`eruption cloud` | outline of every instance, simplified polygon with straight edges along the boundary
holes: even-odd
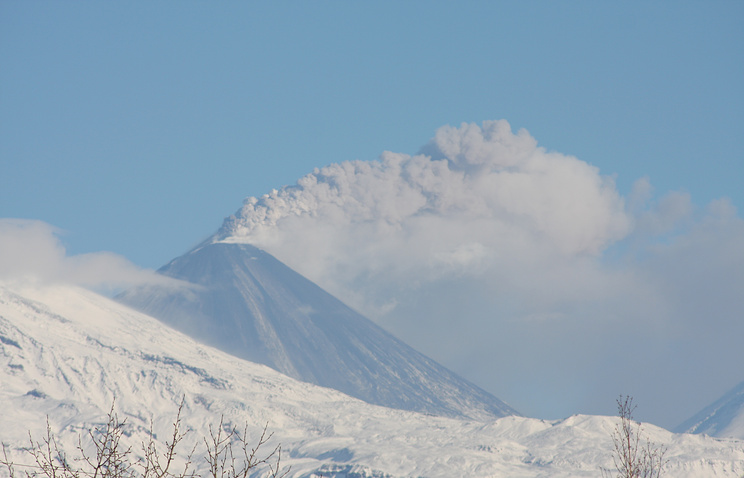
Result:
[[[471,274],[512,261],[515,255],[595,256],[630,232],[632,221],[611,178],[600,175],[598,169],[578,159],[545,150],[524,129],[514,134],[506,120],[484,122],[482,126],[463,124],[460,128],[442,127],[417,156],[386,152],[376,161],[349,161],[320,168],[300,179],[296,185],[276,190],[260,198],[250,197],[236,214],[227,219],[217,236],[219,240],[250,243],[271,251],[290,265],[337,293],[343,284],[357,285],[368,274],[420,281],[455,274]],[[365,264],[358,269],[348,264]]]
[[[744,335],[744,293],[744,223],[728,200],[722,198],[699,210],[687,193],[671,192],[655,199],[649,178],[638,179],[627,198],[618,193],[612,178],[580,159],[544,149],[525,129],[514,133],[505,120],[442,127],[416,155],[386,152],[376,161],[348,161],[319,168],[290,185],[258,198],[249,196],[236,214],[226,219],[214,241],[245,242],[261,247],[361,312],[374,319],[407,342],[528,413],[554,419],[576,412],[613,414],[612,400],[620,393],[636,395],[657,424],[673,427],[743,379],[739,364],[744,363],[744,350],[736,341]]]

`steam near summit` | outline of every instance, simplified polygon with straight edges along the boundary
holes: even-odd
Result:
[[[655,196],[650,178],[641,177],[627,194],[621,194],[613,180],[587,161],[545,149],[525,130],[514,132],[505,120],[442,127],[414,154],[384,152],[377,161],[344,161],[316,169],[295,183],[248,200],[207,242],[256,246],[417,350],[514,405],[524,413],[558,418],[579,410],[592,413],[606,412],[607,399],[622,391],[634,392],[660,424],[674,425],[740,381],[744,274],[744,224],[730,200],[721,197],[700,208],[684,190]],[[0,278],[34,277],[43,282],[64,281],[91,286],[114,288],[155,282],[186,296],[200,292],[163,275],[141,270],[110,254],[66,255],[63,243],[48,225],[12,222],[0,224]],[[541,399],[533,390],[538,382],[550,400]]]
[[[439,128],[434,137],[415,155],[385,152],[375,161],[348,161],[316,169],[293,184],[259,197],[248,197],[239,211],[225,220],[215,239],[219,241],[249,243],[270,252],[301,273],[370,316],[378,316],[396,306],[396,299],[381,291],[369,292],[378,282],[395,283],[398,290],[443,277],[476,275],[487,269],[523,269],[524,264],[513,260],[594,256],[630,232],[632,221],[611,177],[602,176],[596,168],[573,157],[544,150],[525,129],[514,134],[506,120]]]
[[[296,185],[274,190],[260,198],[250,197],[236,214],[227,219],[219,233],[220,239],[261,245],[286,243],[310,221],[323,223],[327,229],[319,234],[341,234],[336,242],[345,245],[353,241],[352,225],[390,245],[393,239],[427,245],[436,252],[441,263],[456,261],[456,251],[463,242],[478,243],[486,250],[499,250],[515,241],[550,242],[563,254],[596,253],[628,233],[631,221],[611,178],[600,175],[598,169],[573,157],[546,151],[524,129],[514,134],[506,120],[484,122],[482,126],[465,124],[458,128],[447,126],[440,128],[433,139],[415,156],[386,152],[376,161],[349,161],[320,168],[300,179]],[[453,236],[437,242],[430,236],[454,226],[458,231]]]
[[[701,209],[684,190],[655,195],[650,178],[639,177],[625,195],[618,190],[613,176],[604,174],[589,161],[546,149],[526,130],[513,131],[506,120],[441,127],[415,154],[383,152],[378,159],[345,161],[318,168],[290,185],[248,199],[210,241],[249,244],[259,247],[422,352],[445,363],[474,382],[515,394],[506,401],[526,403],[535,399],[535,410],[559,416],[581,407],[599,411],[600,397],[612,397],[639,380],[650,385],[645,401],[667,422],[678,423],[666,404],[672,395],[687,415],[711,398],[677,387],[674,391],[654,378],[660,373],[676,384],[700,380],[723,391],[736,381],[704,373],[705,368],[719,363],[738,381],[741,350],[732,339],[743,331],[740,321],[742,276],[744,224],[727,198],[717,199]],[[523,379],[527,373],[537,383],[552,384],[550,411]],[[634,344],[632,375],[614,357],[626,355],[628,343]],[[571,387],[589,387],[593,398],[578,404]],[[715,341],[698,343],[710,330],[728,330]],[[486,365],[506,360],[514,366],[495,369]],[[676,366],[688,362],[700,364],[700,369]],[[658,350],[670,350],[671,357],[660,359]],[[602,360],[586,360],[600,353]]]

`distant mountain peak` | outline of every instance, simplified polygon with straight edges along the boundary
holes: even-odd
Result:
[[[496,417],[518,413],[505,403],[416,351],[259,248],[243,243],[207,242],[188,253],[175,259],[159,270],[161,274],[191,282],[199,287],[192,289],[178,290],[149,286],[125,291],[117,300],[149,314],[205,343],[242,358],[267,365],[293,378],[335,389],[373,404],[452,417]]]
[[[744,382],[741,382],[717,400],[677,427],[675,431],[679,433],[688,433],[705,434],[718,437],[727,437],[744,439]]]

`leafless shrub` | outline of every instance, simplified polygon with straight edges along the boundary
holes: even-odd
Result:
[[[631,396],[621,396],[617,399],[618,413],[620,421],[613,432],[612,437],[614,446],[613,453],[613,460],[615,471],[602,469],[602,477],[611,478],[616,471],[615,478],[658,478],[662,476],[663,469],[667,462],[665,458],[666,447],[654,445],[648,438],[643,438],[644,433],[641,423],[634,420],[633,413],[636,407]]]
[[[179,445],[187,434],[182,430],[181,415],[184,405],[182,401],[169,438],[163,443],[156,441],[151,422],[148,438],[142,445],[142,457],[133,458],[131,447],[125,447],[121,442],[127,420],[120,421],[112,405],[105,424],[88,431],[87,437],[94,451],[88,452],[83,445],[83,435],[78,437],[77,456],[72,459],[61,449],[47,419],[45,436],[39,441],[35,441],[29,432],[29,447],[23,450],[31,459],[30,463],[20,464],[14,463],[9,456],[7,446],[3,443],[3,455],[0,459],[0,466],[7,470],[9,478],[202,478],[190,469],[196,445],[185,456],[180,469],[175,472]],[[265,457],[259,459],[259,449],[272,439],[265,426],[256,446],[249,445],[247,423],[243,433],[239,433],[236,428],[225,427],[222,417],[216,431],[209,427],[210,436],[203,439],[206,449],[205,459],[209,467],[208,478],[248,478],[250,471],[263,464],[268,465],[270,478],[283,478],[288,474],[289,468],[280,475],[281,447],[277,446]]]
[[[30,446],[25,450],[33,460],[33,464],[27,465],[16,465],[8,459],[7,448],[3,443],[3,458],[0,463],[6,467],[9,471],[11,478],[15,478],[15,470],[14,466],[18,466],[24,468],[24,474],[28,477],[45,476],[49,478],[78,478],[81,476],[70,463],[66,455],[59,447],[55,437],[51,432],[51,428],[47,417],[46,426],[46,433],[44,437],[41,441],[34,441],[29,432],[29,438]]]
[[[186,432],[181,432],[181,415],[184,404],[183,399],[179,406],[176,418],[173,424],[173,429],[170,440],[166,440],[163,451],[159,453],[157,445],[154,438],[153,425],[151,421],[148,437],[148,441],[142,443],[142,449],[144,458],[140,462],[140,466],[142,470],[141,478],[192,478],[195,476],[193,472],[188,472],[192,462],[192,457],[195,450],[195,445],[186,456],[182,471],[178,473],[172,473],[171,468],[177,455],[176,448],[186,435]]]
[[[252,448],[246,437],[248,436],[247,423],[242,434],[234,427],[224,427],[222,418],[215,432],[210,424],[209,431],[209,437],[203,437],[207,452],[205,458],[209,466],[209,478],[247,478],[249,471],[259,465],[268,464],[270,471],[270,478],[284,478],[289,470],[280,475],[281,445],[277,445],[267,456],[259,459],[257,455],[260,448],[270,440],[273,434],[267,434],[267,427],[264,428],[257,444]],[[275,464],[270,461],[276,456]],[[232,449],[235,442],[236,450]]]

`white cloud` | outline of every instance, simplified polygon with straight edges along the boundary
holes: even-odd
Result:
[[[350,161],[319,168],[292,185],[258,198],[248,198],[236,215],[226,220],[219,239],[256,244],[373,319],[415,347],[501,397],[525,413],[554,418],[573,413],[613,413],[614,398],[620,393],[633,394],[643,406],[638,416],[672,427],[742,380],[744,321],[744,223],[730,202],[721,199],[699,209],[687,193],[671,192],[655,199],[649,178],[639,178],[627,199],[618,194],[612,179],[582,160],[543,149],[524,129],[514,134],[505,120],[441,128],[417,156],[387,152],[376,161]],[[0,220],[0,281],[63,281],[96,288],[123,287],[165,279],[109,253],[67,256],[54,228],[39,221]]]
[[[543,149],[524,129],[514,134],[505,120],[441,128],[417,156],[386,152],[376,161],[353,161],[321,167],[292,185],[258,198],[248,198],[235,216],[227,219],[220,233],[222,240],[252,243],[270,252],[335,295],[375,319],[408,342],[529,413],[556,416],[578,412],[613,413],[612,404],[619,393],[636,393],[648,415],[670,427],[743,378],[744,348],[735,344],[744,334],[742,291],[744,287],[744,226],[728,202],[717,201],[697,212],[688,194],[671,192],[654,201],[649,178],[638,179],[627,201],[617,192],[613,180],[582,160]]]
[[[172,284],[176,282],[152,271],[139,268],[121,256],[108,252],[92,253],[68,256],[58,237],[60,230],[42,221],[14,219],[0,219],[0,282],[30,284],[63,282],[100,290],[107,290],[149,283]]]
[[[285,262],[368,313],[375,313],[368,293],[364,303],[354,299],[355,292],[388,280],[392,283],[419,282],[468,271],[519,266],[550,256],[595,255],[628,233],[632,222],[612,181],[590,165],[572,157],[546,151],[524,130],[513,135],[506,121],[495,121],[482,124],[440,129],[421,154],[413,156],[386,152],[378,161],[352,161],[326,166],[300,179],[297,184],[257,198],[248,198],[240,212],[227,220],[221,234],[225,240],[249,242],[269,250]],[[469,267],[476,256],[480,267]],[[389,302],[383,293],[378,300]]]

